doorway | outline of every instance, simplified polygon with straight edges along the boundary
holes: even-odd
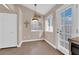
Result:
[[[68,37],[69,39],[72,35],[73,19],[75,6],[73,5],[65,5],[63,6],[59,9],[57,11],[57,22],[58,20],[57,29],[57,47],[58,45],[57,49],[63,53],[65,54],[69,54],[69,46]]]

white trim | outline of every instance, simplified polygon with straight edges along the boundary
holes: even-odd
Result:
[[[39,41],[44,39],[31,39],[29,40],[22,40],[17,46],[17,47],[21,47],[22,43],[24,42],[28,42]]]
[[[21,47],[21,46],[23,42],[21,41],[17,46],[17,47]]]
[[[42,39],[32,39],[28,40],[23,40],[22,43],[24,42],[28,42],[37,41],[44,40]]]
[[[30,42],[43,40],[45,41],[54,48],[56,49],[56,46],[52,44],[52,43],[45,39],[33,39],[29,40],[22,40],[17,46],[17,47],[21,47],[22,43],[25,42]]]
[[[5,4],[2,5],[9,10],[9,7]]]
[[[44,39],[46,42],[54,48],[56,49],[56,46],[54,45],[46,39]]]

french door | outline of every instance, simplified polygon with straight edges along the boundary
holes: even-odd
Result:
[[[69,46],[68,37],[69,39],[72,35],[71,36],[72,32],[73,20],[73,18],[74,14],[73,16],[74,12],[74,8],[73,5],[67,5],[65,6],[64,6],[57,11],[57,16],[58,26],[57,33],[58,41],[57,39],[58,43],[58,50],[65,54],[69,54]]]

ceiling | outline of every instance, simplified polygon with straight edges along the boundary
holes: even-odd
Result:
[[[49,10],[55,6],[55,4],[37,4],[36,9],[36,11],[43,15],[44,15],[49,11],[51,11]],[[24,6],[33,10],[35,10],[34,4],[21,4]]]

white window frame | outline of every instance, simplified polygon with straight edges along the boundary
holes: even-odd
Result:
[[[53,17],[54,16],[50,15],[46,17],[45,24],[45,31],[48,32],[53,32]],[[49,26],[48,22],[49,23],[48,21],[51,21],[50,26]],[[50,19],[51,20],[49,20],[49,19]]]
[[[33,30],[32,27],[32,21],[34,20],[31,20],[31,31],[33,32],[37,32],[44,31],[41,29],[37,30]],[[40,20],[40,19],[39,18],[39,20]]]

